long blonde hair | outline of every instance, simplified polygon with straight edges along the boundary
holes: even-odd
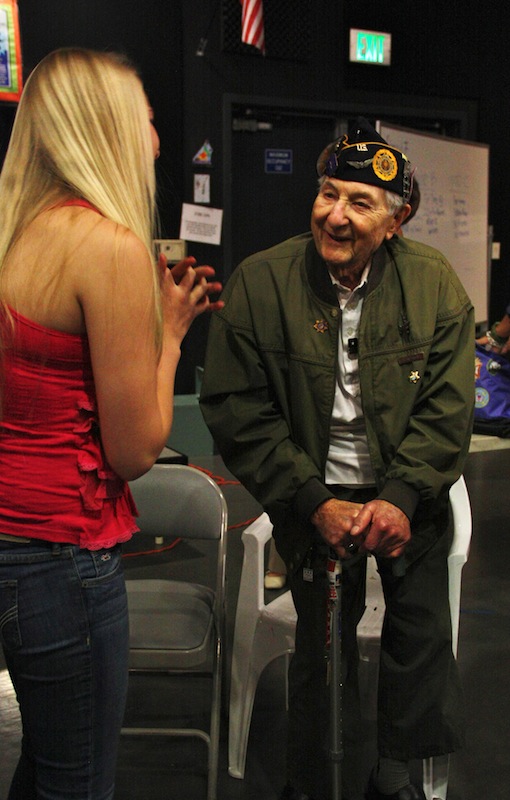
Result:
[[[52,52],[39,63],[28,79],[18,108],[0,179],[0,277],[9,251],[33,219],[44,209],[69,196],[87,200],[106,217],[134,232],[146,245],[152,259],[152,244],[155,220],[155,170],[148,119],[148,105],[141,81],[132,65],[120,55],[77,48],[64,48]],[[154,294],[158,323],[157,338],[160,333],[160,314],[157,270],[154,266]]]

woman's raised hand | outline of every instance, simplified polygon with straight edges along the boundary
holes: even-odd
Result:
[[[192,256],[188,256],[169,268],[165,255],[159,255],[160,278],[165,326],[168,326],[181,341],[194,319],[204,312],[212,312],[222,308],[224,304],[221,300],[212,300],[210,296],[220,293],[223,285],[217,281],[211,281],[215,274],[214,268],[207,265],[197,266],[196,259]]]

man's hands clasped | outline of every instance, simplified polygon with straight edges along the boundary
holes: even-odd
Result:
[[[311,521],[322,537],[336,552],[341,559],[348,559],[358,552],[363,553],[373,553],[385,558],[396,558],[402,554],[411,537],[409,518],[396,506],[384,500],[373,500],[364,505],[332,498],[322,503],[312,514]]]

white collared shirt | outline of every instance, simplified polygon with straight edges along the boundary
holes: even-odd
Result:
[[[357,346],[355,353],[349,354],[348,339],[357,340],[362,306],[366,290],[370,264],[364,269],[358,286],[352,290],[342,285],[334,278],[330,276],[337,291],[338,300],[341,311],[341,322],[338,341],[338,369],[334,403],[330,426],[330,443],[326,468],[326,483],[358,486],[373,486],[375,482],[370,460],[361,399]]]

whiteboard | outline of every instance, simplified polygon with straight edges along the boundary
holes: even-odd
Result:
[[[406,154],[415,168],[421,194],[420,205],[415,217],[402,228],[406,237],[429,244],[443,253],[459,276],[475,308],[476,322],[485,322],[488,318],[489,246],[488,208],[489,171],[489,147],[486,145],[427,134],[381,122],[376,125],[383,138]]]

